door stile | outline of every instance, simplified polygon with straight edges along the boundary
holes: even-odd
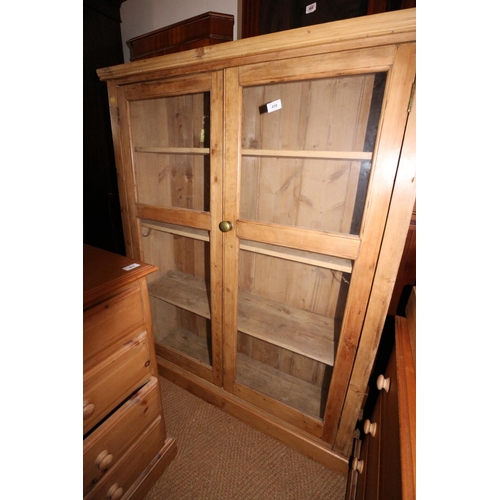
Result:
[[[237,330],[238,320],[238,276],[239,242],[236,232],[237,220],[239,213],[240,142],[242,114],[242,90],[239,84],[239,68],[231,68],[223,70],[225,74],[224,111],[225,121],[224,125],[225,129],[224,139],[225,149],[223,183],[224,200],[222,220],[232,223],[232,230],[222,233],[223,249],[223,323],[224,327],[223,352],[223,387],[227,391],[233,394],[236,375]]]
[[[343,415],[344,404],[349,391],[358,392],[358,402],[364,393],[368,380],[367,376],[357,380],[352,380],[352,368],[359,351],[358,346],[372,287],[392,194],[402,141],[404,136],[408,114],[407,109],[415,74],[415,43],[398,46],[393,66],[388,75],[386,94],[384,101],[377,140],[373,156],[372,171],[360,233],[361,243],[359,256],[355,262],[336,361],[337,367],[334,371],[326,405],[323,439],[331,444],[335,443],[334,450],[344,453],[347,446],[353,443],[335,442],[339,426],[344,425],[350,426],[351,436],[358,416],[352,412]],[[365,328],[366,334],[376,340],[377,346],[380,333],[379,328],[373,322],[370,328]],[[381,318],[387,314],[388,302],[382,308],[380,301],[375,304]],[[398,261],[394,261],[389,264],[397,271]]]
[[[224,90],[223,71],[219,71],[212,74],[212,82],[210,102],[211,109],[210,120],[210,189],[211,196],[210,205],[211,220],[210,225],[210,296],[212,335],[212,357],[213,383],[219,387],[223,385],[223,288],[223,250],[222,246],[223,234],[219,230],[218,225],[222,217],[223,175],[224,127]]]
[[[124,174],[123,190],[126,196],[131,237],[130,252],[139,260],[158,263],[159,272],[149,284],[156,304],[156,331],[162,334],[157,339],[156,349],[158,353],[217,386],[222,387],[222,314],[222,234],[217,228],[222,215],[222,187],[223,181],[224,131],[223,70],[199,75],[186,75],[180,80],[156,82],[139,86],[118,87],[118,109],[116,120],[121,136],[121,162]],[[179,113],[179,126],[175,128],[171,119],[174,108],[165,107],[168,99],[181,109],[184,95],[198,95],[197,100],[187,100],[197,120],[192,119],[192,129],[188,128],[189,118]],[[196,156],[196,173],[176,176],[170,161],[175,155]],[[154,102],[159,100],[154,114],[141,114],[142,101]],[[160,161],[144,162],[144,155],[163,155]],[[172,195],[174,182],[178,182],[179,201],[175,203]],[[187,206],[190,195],[195,201],[195,205]],[[178,291],[177,295],[170,290],[171,285]],[[160,177],[159,164],[165,169]],[[194,291],[190,294],[186,289],[191,286]],[[202,92],[206,96],[200,101]],[[177,280],[177,288],[172,283]],[[147,227],[146,235],[143,226]]]
[[[140,259],[134,253],[135,246],[133,242],[135,240],[131,223],[134,219],[129,212],[135,205],[134,191],[129,188],[133,181],[129,156],[126,149],[129,142],[123,139],[125,133],[128,128],[122,126],[123,120],[126,116],[127,107],[119,104],[123,102],[123,91],[112,81],[107,82],[108,99],[111,123],[115,161],[117,165],[125,165],[124,169],[117,169],[117,179],[121,211],[121,216],[123,229],[126,254],[131,258]]]
[[[347,450],[352,442],[352,430],[350,423],[358,414],[362,404],[363,392],[359,388],[367,386],[380,339],[381,332],[384,325],[386,314],[382,315],[377,311],[377,306],[387,297],[391,297],[398,269],[393,263],[400,262],[407,234],[401,231],[401,227],[408,227],[412,215],[416,192],[416,184],[415,180],[416,170],[416,95],[415,95],[408,119],[392,199],[379,261],[365,321],[361,335],[358,352],[351,377],[351,387],[347,395],[334,448]],[[377,331],[377,335],[369,333]]]

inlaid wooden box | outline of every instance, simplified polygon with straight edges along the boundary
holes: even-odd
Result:
[[[216,44],[233,40],[234,15],[211,12],[205,13],[131,39],[127,43],[130,49],[130,61],[148,58]]]

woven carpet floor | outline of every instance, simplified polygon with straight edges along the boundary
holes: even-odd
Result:
[[[167,432],[177,440],[178,453],[166,471],[150,491],[145,500],[339,500],[345,499],[347,477],[332,471],[225,413],[212,405],[160,377],[160,384]]]

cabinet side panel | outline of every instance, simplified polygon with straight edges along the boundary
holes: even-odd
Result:
[[[352,445],[352,435],[362,402],[364,390],[367,386],[386,316],[406,237],[405,229],[409,224],[415,200],[415,101],[408,116],[408,111],[415,75],[415,44],[406,44],[399,47],[397,54],[389,89],[391,95],[386,107],[384,126],[389,128],[382,132],[379,160],[380,172],[371,188],[374,196],[385,196],[392,194],[386,220],[370,221],[378,215],[369,211],[365,217],[365,225],[372,224],[372,229],[365,235],[370,238],[385,225],[385,231],[380,234],[381,247],[366,317],[361,334],[361,340],[350,380],[348,393],[344,405],[337,404],[331,415],[340,417],[338,412],[341,407],[342,417],[339,421],[339,429],[334,448],[339,452],[348,454]],[[396,180],[389,184],[383,177],[385,164],[389,170],[391,164],[397,166],[397,176],[395,171],[392,177]],[[327,424],[333,433],[335,418]]]

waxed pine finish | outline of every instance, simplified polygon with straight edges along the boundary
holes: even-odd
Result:
[[[346,472],[354,433],[377,350],[415,199],[415,155],[400,159],[405,143],[414,141],[411,112],[415,78],[415,8],[250,38],[98,70],[100,79],[107,82],[127,255],[154,264],[159,270],[148,281],[159,374],[331,468]]]
[[[84,244],[83,251],[83,496],[85,500],[110,498],[128,500],[142,498],[175,456],[177,449],[175,439],[168,435],[165,428],[151,325],[146,276],[156,271],[154,266]]]

